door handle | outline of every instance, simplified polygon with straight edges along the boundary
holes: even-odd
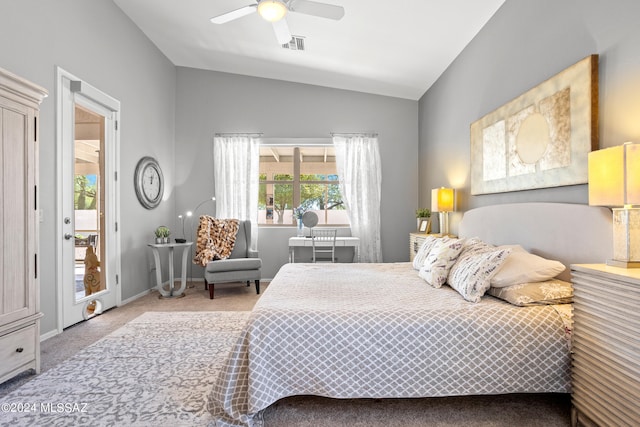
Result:
[[[72,239],[73,237],[74,236],[70,233],[65,233],[64,236],[65,239],[68,240]]]

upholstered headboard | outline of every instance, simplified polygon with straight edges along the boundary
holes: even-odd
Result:
[[[545,258],[557,260],[568,266],[577,263],[601,263],[612,257],[612,215],[610,209],[577,204],[551,203],[520,203],[514,204],[495,205],[477,208],[465,212],[459,226],[459,237],[478,237],[484,241],[495,245],[512,244],[519,244],[530,252]],[[569,281],[570,273],[568,268],[559,278]]]

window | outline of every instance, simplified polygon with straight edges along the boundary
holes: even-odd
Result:
[[[333,146],[307,146],[301,147],[260,145],[260,178],[258,223],[262,225],[296,225],[293,208],[301,206],[306,210],[314,211],[318,216],[318,224],[344,225],[349,224],[348,213],[341,197],[335,161],[335,151]]]

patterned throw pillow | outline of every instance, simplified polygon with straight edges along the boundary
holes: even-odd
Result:
[[[525,283],[499,288],[490,287],[488,294],[504,300],[514,305],[519,306],[545,305],[554,304],[566,304],[572,302],[573,292],[571,283],[557,279],[553,279],[540,282]]]
[[[416,254],[413,261],[413,268],[418,271],[423,266],[424,262],[435,244],[438,240],[440,239],[434,236],[427,236]]]
[[[454,289],[466,300],[472,302],[479,302],[481,298],[489,288],[491,279],[496,273],[511,252],[511,249],[494,249],[489,246],[485,246],[485,248],[476,247],[472,250],[468,251],[461,255],[451,269],[447,282]]]
[[[427,283],[435,288],[440,288],[446,282],[449,271],[457,259],[464,246],[464,239],[448,239],[440,239],[435,243],[419,272],[419,276],[424,279]]]
[[[476,237],[471,238],[467,238],[466,240],[459,258],[466,256],[482,253],[493,251],[496,247],[488,243],[487,243]]]

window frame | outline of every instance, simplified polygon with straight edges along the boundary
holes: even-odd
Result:
[[[324,194],[328,196],[328,185],[340,185],[340,179],[336,171],[335,175],[338,176],[338,180],[319,180],[307,181],[301,179],[301,160],[300,149],[307,147],[333,147],[332,143],[320,144],[282,144],[261,142],[260,147],[286,147],[293,148],[293,162],[292,180],[278,180],[268,179],[259,181],[259,185],[265,184],[266,185],[292,185],[292,209],[301,205],[301,185],[306,184],[314,184],[325,185],[327,190]],[[278,224],[279,223],[262,223],[258,222],[258,227],[296,227],[295,222]],[[319,223],[316,227],[350,227],[350,223],[333,223],[329,224],[323,223]],[[273,194],[267,191],[266,195]],[[262,175],[261,169],[258,175]]]

